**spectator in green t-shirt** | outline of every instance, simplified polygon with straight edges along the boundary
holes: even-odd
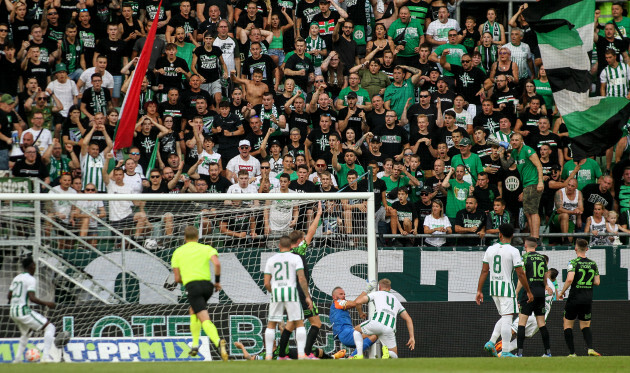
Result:
[[[388,30],[388,35],[396,42],[396,60],[398,64],[413,65],[418,59],[418,54],[419,48],[424,42],[423,24],[420,20],[412,19],[410,13],[408,6],[404,6],[399,9],[399,19],[398,19],[392,23]],[[403,33],[404,37],[400,41],[396,38]]]
[[[451,29],[448,33],[448,43],[440,45],[433,51],[429,57],[429,60],[436,63],[440,63],[440,56],[446,56],[446,62],[452,65],[462,66],[461,61],[463,55],[467,53],[466,48],[462,45],[457,43],[458,33],[455,29]],[[444,75],[453,78],[454,74],[448,70],[444,69]]]
[[[458,211],[465,209],[468,196],[472,194],[471,184],[464,181],[465,169],[464,165],[460,165],[456,167],[452,167],[440,186],[443,194],[447,194],[446,215],[451,222],[452,227],[455,225],[455,219]],[[455,175],[455,179],[451,179],[453,175]]]
[[[407,118],[403,114],[405,107],[409,101],[409,99],[414,97],[414,93],[416,86],[420,84],[421,80],[422,72],[418,69],[415,75],[408,79],[404,79],[405,75],[405,71],[404,66],[395,66],[393,72],[394,82],[386,88],[384,96],[385,105],[384,105],[387,110],[394,110],[399,118]]]
[[[518,133],[513,133],[510,138],[510,144],[512,148],[509,160],[504,159],[505,152],[501,149],[501,159],[502,165],[506,170],[510,166],[515,163],[520,174],[523,187],[523,211],[526,216],[531,237],[539,238],[540,218],[538,212],[539,207],[544,185],[542,169],[542,165],[535,150],[524,144],[522,135]]]
[[[338,98],[335,102],[335,106],[336,110],[340,110],[347,106],[348,106],[347,100],[347,96],[350,92],[354,92],[357,96],[358,99],[357,104],[358,107],[366,111],[372,111],[372,106],[368,92],[363,88],[361,86],[361,79],[358,73],[350,73],[348,80],[348,86],[340,91]]]
[[[468,137],[464,137],[459,143],[460,154],[453,156],[451,163],[451,167],[455,167],[462,164],[465,168],[465,172],[464,181],[465,181],[473,185],[477,183],[477,175],[485,170],[479,156],[477,154],[471,153],[472,143]]]
[[[586,185],[597,183],[598,178],[602,176],[602,172],[600,167],[598,163],[594,160],[590,158],[586,158],[576,176],[578,183],[578,190],[582,190]],[[575,162],[566,162],[563,167],[562,174],[562,179],[565,180],[569,177],[569,175],[575,168]]]
[[[337,179],[339,188],[341,188],[348,184],[347,175],[350,170],[354,170],[361,176],[365,171],[361,165],[356,164],[357,157],[355,152],[351,150],[347,150],[344,155],[345,163],[339,165],[338,158],[339,151],[333,148],[332,164],[333,168],[337,171]]]

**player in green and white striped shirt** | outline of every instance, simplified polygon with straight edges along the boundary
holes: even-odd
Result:
[[[269,307],[268,324],[265,333],[266,359],[270,361],[273,357],[273,345],[275,338],[275,329],[277,324],[283,321],[283,316],[286,308],[289,323],[293,321],[296,326],[296,337],[299,359],[307,358],[304,352],[306,341],[306,333],[303,321],[303,312],[297,289],[298,282],[305,295],[307,307],[312,308],[312,301],[309,295],[308,284],[305,277],[303,264],[301,258],[291,252],[291,239],[287,236],[282,236],[279,241],[280,252],[275,254],[267,260],[264,273],[264,285],[271,295],[271,301]]]
[[[383,359],[391,358],[397,358],[397,348],[395,336],[397,318],[399,317],[405,320],[408,330],[410,338],[406,344],[412,351],[415,347],[415,342],[413,322],[411,318],[394,294],[391,291],[391,281],[387,279],[381,279],[379,282],[379,290],[366,295],[362,293],[355,301],[357,305],[373,302],[375,307],[375,311],[371,320],[368,320],[355,327],[355,330],[367,335],[376,335],[383,345],[382,349],[383,355]],[[357,352],[354,359],[363,359],[363,347],[362,343],[357,343]]]
[[[534,298],[529,287],[523,268],[523,262],[519,251],[510,244],[515,230],[511,224],[501,224],[499,228],[499,242],[489,247],[484,254],[482,270],[479,279],[476,301],[479,306],[483,301],[483,286],[489,274],[490,276],[490,293],[501,317],[495,325],[490,341],[485,344],[484,349],[497,356],[495,344],[500,335],[504,343],[502,357],[515,357],[510,352],[511,329],[512,319],[518,312],[515,288],[511,278],[515,270],[517,275],[527,294],[528,302],[532,302]]]
[[[33,276],[35,272],[36,265],[32,257],[29,256],[21,262],[25,271],[14,278],[11,283],[8,295],[10,302],[10,316],[17,326],[21,334],[19,341],[18,349],[14,358],[13,363],[22,362],[25,349],[28,342],[31,330],[35,331],[44,330],[44,345],[42,353],[42,361],[51,361],[49,354],[55,335],[55,326],[48,321],[44,316],[34,311],[30,307],[30,302],[51,308],[55,308],[55,303],[42,300],[35,296],[37,284],[36,280]]]
[[[80,155],[80,161],[82,173],[82,186],[84,189],[87,184],[91,183],[95,185],[98,192],[107,192],[107,190],[102,175],[102,169],[107,167],[104,155],[110,152],[113,147],[112,141],[105,128],[105,116],[101,113],[96,113],[92,124],[92,128],[84,137]],[[91,141],[95,131],[101,131],[106,141],[106,146],[103,152],[99,152],[99,147],[97,143]]]
[[[600,92],[602,96],[613,97],[629,97],[630,77],[630,68],[627,64],[618,61],[614,50],[608,49],[605,53],[605,57],[608,64],[602,71],[600,75],[600,81],[601,83]]]

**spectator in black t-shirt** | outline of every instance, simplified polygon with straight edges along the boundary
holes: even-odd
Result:
[[[310,84],[314,79],[314,67],[312,59],[305,55],[306,47],[304,39],[298,37],[295,42],[295,53],[288,58],[284,63],[284,74],[293,78],[298,87],[305,91],[307,90]]]
[[[179,5],[179,13],[172,16],[167,26],[165,34],[166,40],[169,42],[176,42],[173,34],[177,27],[183,27],[186,37],[186,42],[192,43],[196,43],[198,23],[195,17],[190,16],[191,8],[191,0],[182,0]]]
[[[357,52],[357,44],[352,35],[354,26],[352,21],[341,18],[338,21],[334,30],[332,38],[334,51],[338,54],[341,62],[346,66],[355,66],[361,64]]]
[[[416,204],[417,215],[418,215],[419,226],[424,226],[424,221],[425,217],[431,215],[432,211],[432,201],[431,196],[433,193],[432,187],[425,185],[420,190],[420,200]]]
[[[488,211],[492,210],[493,205],[492,204],[495,199],[496,198],[500,197],[500,192],[496,184],[489,184],[489,175],[485,172],[480,172],[477,176],[477,182],[475,186],[474,185],[473,196],[477,199],[478,205],[478,209],[483,212],[488,213]]]
[[[499,114],[493,110],[493,101],[489,99],[483,99],[481,106],[481,112],[477,112],[476,116],[473,119],[473,128],[478,127],[482,127],[486,130],[488,134],[493,134],[499,130]]]
[[[398,188],[398,200],[392,204],[390,211],[391,223],[391,228],[392,234],[397,234],[399,233],[403,235],[413,234],[417,234],[418,230],[418,219],[416,207],[408,200],[409,191],[407,187]],[[413,239],[409,242],[413,244]]]
[[[147,170],[154,148],[156,145],[157,139],[162,137],[169,133],[168,129],[152,119],[150,116],[142,116],[136,125],[136,130],[134,133],[134,138],[133,143],[141,152],[139,163],[142,167],[143,170]]]
[[[374,130],[373,134],[379,137],[382,144],[380,151],[387,157],[393,158],[399,161],[403,159],[403,150],[409,147],[409,137],[407,131],[402,127],[397,124],[397,113],[393,110],[388,110],[386,114],[386,126]]]
[[[253,81],[254,70],[259,69],[262,73],[262,81],[268,86],[270,91],[273,89],[275,91],[280,81],[280,71],[270,56],[266,54],[262,54],[261,43],[259,42],[252,42],[250,45],[251,56],[246,57],[242,65],[242,76]],[[274,86],[274,77],[276,81]]]
[[[187,63],[184,59],[176,56],[177,50],[177,45],[173,43],[168,43],[165,48],[165,55],[157,60],[154,72],[156,75],[158,83],[158,89],[164,94],[167,92],[169,88],[174,87],[179,90],[183,89],[183,78],[190,79],[191,73]]]
[[[227,80],[228,76],[227,67],[223,59],[221,48],[213,45],[215,37],[206,31],[203,41],[203,45],[196,48],[193,54],[191,66],[192,72],[199,75],[202,80],[201,88],[213,95],[216,103],[222,102],[222,90],[221,77]]]
[[[24,158],[17,161],[12,168],[12,175],[15,177],[34,177],[38,178],[47,184],[50,184],[50,179],[48,169],[44,164],[40,156],[38,157],[37,149],[33,146],[30,146],[25,149],[24,154],[25,154]]]
[[[107,111],[113,107],[112,102],[112,97],[111,97],[108,89],[102,89],[102,78],[100,74],[96,73],[92,75],[91,80],[92,86],[86,89],[83,93],[80,107],[81,111],[90,121],[94,120],[94,113],[100,113],[107,114]]]
[[[236,22],[236,32],[235,36],[239,39],[246,40],[248,36],[253,28],[264,29],[267,25],[267,18],[263,14],[259,12],[256,3],[253,1],[247,2],[246,10],[245,14],[239,12],[238,18]]]
[[[465,234],[474,233],[478,235],[480,239],[483,239],[485,235],[486,225],[486,214],[482,211],[478,209],[478,204],[476,198],[471,196],[466,199],[466,208],[459,211],[458,210],[455,221],[455,233],[463,233]],[[478,245],[480,241],[478,238],[460,238],[457,245],[473,246]]]
[[[107,65],[106,70],[111,73],[114,79],[114,87],[112,97],[113,105],[119,106],[120,93],[123,81],[123,77],[121,71],[122,67],[128,63],[128,56],[124,55],[125,47],[125,43],[118,38],[118,25],[115,23],[111,23],[107,25],[107,38],[102,39],[97,43],[92,63],[95,65],[99,55],[105,55],[107,58]]]
[[[614,200],[611,191],[613,180],[610,175],[605,175],[600,177],[597,184],[594,183],[584,186],[581,191],[583,196],[583,201],[584,209],[583,216],[592,216],[593,209],[595,203],[601,203],[605,209],[604,214],[612,210]]]

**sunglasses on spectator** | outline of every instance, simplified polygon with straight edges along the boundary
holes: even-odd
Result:
[[[424,192],[419,194],[422,196],[429,196],[429,193]]]
[[[431,96],[429,95],[421,95],[418,97],[423,98],[428,98]]]
[[[470,60],[466,60],[462,59],[461,62],[464,63],[469,63],[472,61]]]
[[[498,53],[502,55],[509,54],[509,52],[503,51]]]
[[[261,169],[270,169],[270,166],[261,166]]]
[[[131,152],[128,154],[133,155],[140,155],[140,152]]]
[[[251,148],[248,146],[240,146],[239,149],[241,149],[245,150]]]
[[[328,165],[324,164],[316,164],[316,167],[325,167]]]
[[[82,8],[84,9],[80,9],[79,12],[86,12],[90,11],[86,8]]]
[[[0,29],[0,32],[8,32],[8,29]]]
[[[59,13],[55,12],[49,12],[46,14],[51,15],[56,15]]]
[[[152,179],[156,178],[160,178],[162,176],[158,175],[151,175],[150,178]]]
[[[37,100],[46,100],[46,97],[37,97]]]
[[[86,192],[94,192],[97,190],[93,188],[87,188],[83,190]]]
[[[404,156],[409,156],[413,155],[413,153],[404,153]]]

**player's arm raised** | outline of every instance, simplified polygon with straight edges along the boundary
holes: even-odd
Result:
[[[322,214],[322,207],[321,200],[318,204],[318,207],[316,215],[313,220],[313,221],[309,227],[309,228],[305,237],[305,243],[310,244],[317,230]]]
[[[514,268],[520,283],[525,290],[527,294],[528,300],[527,302],[530,303],[534,300],[534,297],[529,286],[526,275],[522,267],[523,266],[519,266]]]
[[[301,287],[305,296],[307,305],[309,309],[313,309],[312,301],[310,296],[309,293],[308,284],[305,277],[303,269],[298,269],[296,273],[297,273],[298,280],[299,284]],[[267,275],[265,275],[265,284],[267,281]]]
[[[219,259],[217,255],[212,255],[211,260],[214,266],[215,281],[214,285],[215,289],[218,293],[222,288],[220,284],[221,265]]]
[[[415,346],[414,328],[412,319],[406,310],[402,312],[401,311],[400,316],[406,323],[410,338],[406,344],[410,349],[410,350],[414,350]]]
[[[485,262],[484,262],[482,266],[482,269],[479,277],[478,286],[476,297],[476,302],[479,306],[483,301],[483,291],[482,293],[483,286],[486,280],[489,273],[489,264]]]

